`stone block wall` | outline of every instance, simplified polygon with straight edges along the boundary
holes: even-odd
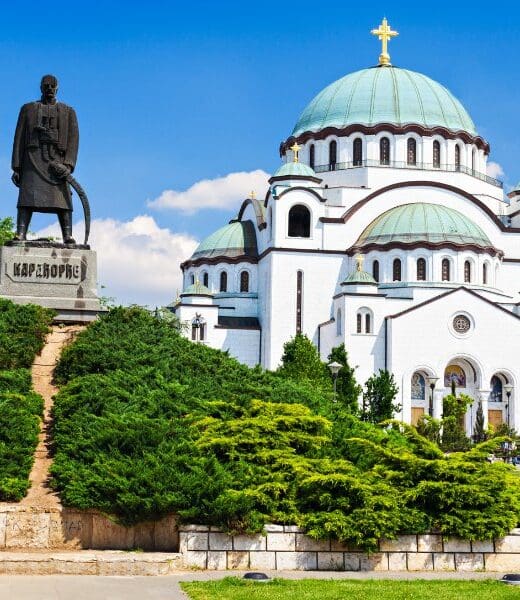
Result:
[[[235,569],[264,570],[321,570],[354,571],[483,571],[505,572],[520,570],[520,529],[513,530],[511,534],[501,539],[484,542],[473,542],[450,538],[436,534],[399,536],[396,540],[381,540],[377,552],[367,554],[352,546],[344,545],[334,541],[317,541],[305,535],[302,530],[294,526],[269,525],[265,526],[265,534],[229,536],[217,528],[197,525],[188,525],[179,527],[179,549],[185,567],[216,570]]]
[[[18,505],[0,504],[0,550],[19,549],[102,549],[120,550],[139,549],[146,551],[177,552],[179,542],[176,517],[172,515],[155,522],[145,522],[129,528],[117,524],[103,515],[92,511],[78,511],[66,509],[33,509]]]

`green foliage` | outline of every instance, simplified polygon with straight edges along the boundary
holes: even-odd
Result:
[[[402,532],[416,533],[436,529],[450,535],[482,540],[498,536],[517,524],[520,511],[520,488],[515,470],[505,464],[487,464],[483,450],[446,456],[437,445],[404,424],[389,420],[378,426],[362,421],[338,403],[331,403],[331,377],[303,337],[288,346],[283,367],[276,374],[246,367],[222,353],[184,339],[173,326],[135,307],[127,309],[116,308],[88,327],[63,354],[57,370],[57,378],[63,385],[55,401],[55,459],[52,469],[53,483],[66,505],[82,509],[98,509],[130,524],[176,512],[184,522],[197,522],[220,526],[231,532],[259,532],[266,522],[298,524],[316,538],[335,538],[374,551],[379,537],[392,538]],[[371,387],[371,397],[382,398],[378,415],[388,414],[397,390],[390,373],[380,373]]]
[[[398,412],[401,406],[393,403],[399,390],[395,382],[393,374],[385,370],[380,370],[378,374],[372,375],[365,384],[365,390],[363,394],[363,411],[365,420],[374,423],[378,423],[393,417],[394,412]]]
[[[327,372],[327,367],[320,359],[317,348],[306,335],[299,333],[292,339],[284,344],[284,351],[281,360],[282,364],[279,371],[284,377],[288,377],[299,380],[303,379],[311,382],[324,388],[330,387],[330,378]]]
[[[344,366],[339,370],[336,382],[336,389],[337,393],[336,398],[338,404],[343,408],[352,413],[358,413],[359,409],[358,404],[358,400],[362,392],[362,388],[357,382],[355,376],[355,369],[349,365],[347,353],[343,342],[341,345],[333,348],[328,358],[328,362],[337,362]]]
[[[11,217],[7,217],[0,220],[0,246],[3,246],[5,243],[13,238],[15,234],[14,229],[14,222]]]
[[[465,416],[469,406],[474,402],[472,398],[464,394],[458,395],[451,394],[443,398],[443,408],[442,431],[441,447],[446,451],[456,451],[469,450],[471,443],[465,432],[464,425]]]
[[[484,415],[483,410],[482,403],[483,402],[479,401],[477,409],[473,437],[475,443],[479,443],[483,442],[487,439],[487,435],[485,429]]]

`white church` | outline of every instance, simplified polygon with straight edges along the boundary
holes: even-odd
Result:
[[[283,165],[272,175],[265,199],[247,198],[235,218],[202,241],[191,257],[182,264],[184,288],[173,309],[194,341],[225,350],[245,364],[274,369],[279,365],[285,343],[301,331],[314,341],[324,362],[333,347],[344,343],[360,384],[382,368],[393,373],[400,389],[397,400],[402,406],[401,419],[414,424],[423,413],[441,417],[442,400],[455,380],[458,391],[476,399],[466,416],[466,431],[471,435],[479,400],[483,407],[486,421],[496,426],[504,422],[520,431],[520,185],[506,196],[501,182],[486,174],[490,144],[479,135],[467,110],[444,86],[422,74],[391,65],[387,49],[388,40],[396,34],[385,20],[373,32],[383,43],[378,65],[346,75],[319,92],[304,109],[290,135],[279,147]]]

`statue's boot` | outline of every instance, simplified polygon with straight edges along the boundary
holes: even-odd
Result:
[[[17,224],[16,233],[13,239],[17,241],[25,241],[28,229],[32,216],[32,210],[24,207],[19,207],[17,213]]]
[[[75,240],[72,236],[72,211],[63,211],[58,213],[58,216],[62,232],[62,238],[64,244],[76,244]]]

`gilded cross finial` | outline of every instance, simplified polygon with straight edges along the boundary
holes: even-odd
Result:
[[[294,155],[293,161],[296,163],[300,162],[299,161],[299,152],[301,149],[301,145],[300,147],[296,141],[293,146],[290,147],[290,149],[293,153]]]
[[[252,190],[249,195],[250,199],[254,200],[255,198],[256,200],[256,192],[253,190]]]
[[[385,66],[386,65],[390,65],[390,56],[388,53],[388,42],[391,38],[399,35],[397,31],[392,30],[387,21],[386,16],[382,22],[378,29],[373,29],[370,34],[377,36],[382,43],[382,51],[379,57],[379,65]]]
[[[359,254],[357,254],[355,258],[356,262],[356,268],[358,272],[361,272],[363,269],[363,265],[364,259],[363,255]]]

